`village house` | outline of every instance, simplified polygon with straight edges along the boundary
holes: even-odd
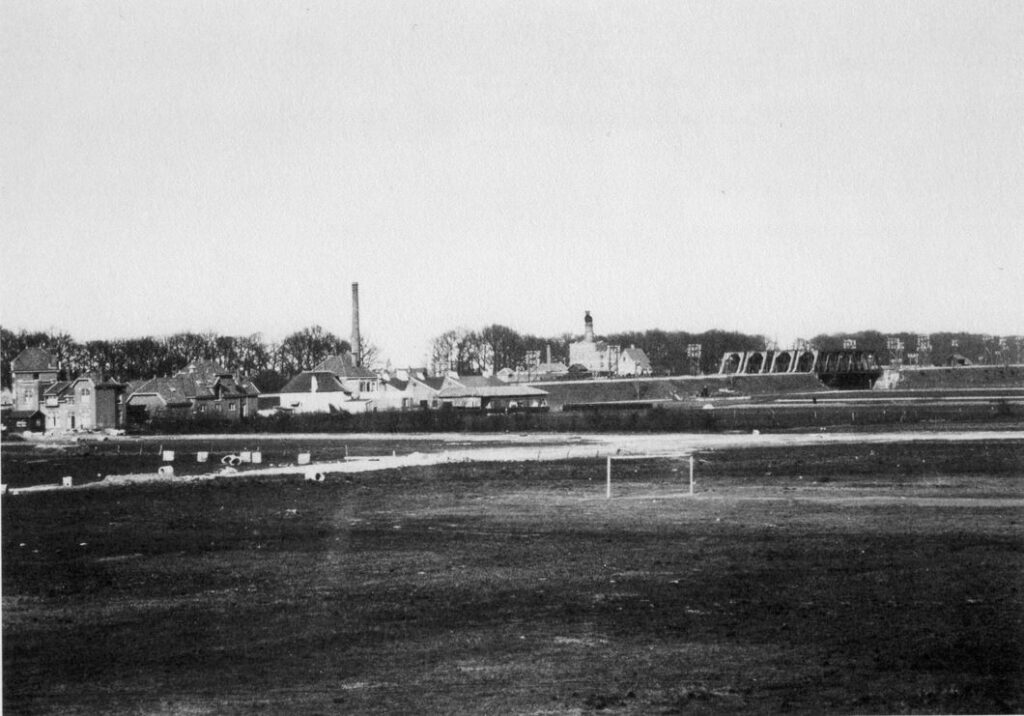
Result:
[[[645,352],[634,345],[632,345],[620,353],[617,373],[621,376],[648,376],[652,374],[652,369],[650,361]]]
[[[277,394],[278,407],[284,411],[299,413],[337,412],[358,413],[365,412],[367,401],[356,398],[342,384],[334,374],[329,371],[320,371],[314,370],[301,372],[289,380]]]
[[[381,372],[381,388],[379,396],[374,403],[374,409],[387,410],[421,410],[439,408],[440,404],[437,396],[444,383],[444,377],[429,377],[425,368],[407,368]]]
[[[24,412],[33,412],[41,410],[43,403],[43,394],[47,388],[58,380],[60,369],[56,360],[48,351],[38,348],[26,348],[11,362],[12,384],[14,399],[13,410]]]
[[[530,386],[505,383],[496,377],[470,376],[448,376],[444,381],[437,395],[437,399],[443,407],[465,410],[476,410],[486,412],[538,411],[548,410],[547,392]]]
[[[251,382],[235,375],[212,361],[195,361],[171,377],[155,378],[143,382],[135,388],[126,400],[127,412],[133,422],[147,419],[159,414],[169,417],[222,419],[236,421],[255,415],[259,392]]]
[[[60,370],[57,361],[48,351],[38,348],[26,348],[11,361],[13,399],[11,409],[5,416],[7,428],[16,431],[26,430],[40,432],[46,429],[46,419],[42,410],[45,390],[58,380]]]
[[[302,413],[329,412],[363,413],[375,409],[378,401],[385,403],[391,396],[386,393],[379,376],[365,367],[358,365],[350,352],[326,358],[310,370],[301,372],[288,381],[277,394],[266,396],[268,402],[277,401],[277,408],[284,411]]]
[[[379,376],[365,367],[357,364],[352,353],[345,353],[328,357],[315,366],[311,371],[316,372],[326,371],[334,375],[345,389],[354,399],[373,400],[378,392],[380,380]]]
[[[122,402],[125,386],[117,382],[104,378],[100,373],[87,373],[71,381],[58,381],[50,385],[44,392],[43,411],[47,430],[104,429],[115,429],[123,427]]]

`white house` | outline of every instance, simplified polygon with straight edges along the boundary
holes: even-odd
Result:
[[[297,413],[321,413],[336,412],[359,413],[366,412],[369,400],[360,398],[347,390],[334,374],[329,371],[314,371],[303,372],[295,376],[282,388],[278,394],[280,408]]]
[[[652,374],[652,369],[650,361],[643,350],[634,345],[620,352],[618,368],[618,375],[623,376],[646,376]]]

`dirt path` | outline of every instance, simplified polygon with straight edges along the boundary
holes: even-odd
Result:
[[[54,489],[85,489],[146,482],[203,480],[230,476],[307,475],[337,473],[354,473],[462,462],[518,462],[637,456],[683,456],[698,451],[732,448],[751,448],[843,444],[859,444],[863,445],[919,442],[1024,441],[1024,431],[966,431],[911,431],[864,433],[836,433],[832,432],[759,434],[590,434],[586,435],[566,434],[447,434],[383,435],[379,434],[339,435],[337,440],[401,440],[438,441],[444,448],[431,452],[416,452],[406,455],[350,459],[306,465],[281,466],[233,471],[221,469],[202,475],[178,476],[147,474],[109,475],[102,481],[69,488],[55,485],[43,485],[12,490],[11,494]],[[268,440],[329,439],[334,436],[264,436]],[[237,436],[203,436],[212,440],[242,439]],[[167,438],[153,437],[145,439],[152,442]],[[477,447],[473,443],[489,443]]]

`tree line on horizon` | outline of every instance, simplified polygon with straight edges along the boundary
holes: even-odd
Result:
[[[279,342],[267,342],[259,333],[243,336],[227,336],[212,332],[182,332],[160,337],[147,336],[125,339],[77,341],[65,331],[13,331],[0,327],[1,382],[4,387],[11,387],[11,361],[26,347],[46,348],[59,361],[62,379],[70,379],[93,370],[123,382],[172,375],[194,360],[213,360],[234,372],[248,376],[262,392],[275,392],[293,375],[312,368],[327,357],[352,351],[349,342],[315,324],[291,333]],[[808,341],[807,346],[821,350],[839,350],[850,347],[875,352],[884,364],[897,358],[904,363],[924,365],[940,364],[957,354],[979,364],[1020,363],[1024,357],[1024,340],[1020,336],[1002,337],[964,332],[931,333],[922,345],[922,334],[906,332],[891,334],[867,330],[851,333],[818,334]],[[494,324],[478,330],[458,328],[445,331],[431,342],[432,369],[442,366],[462,374],[524,368],[527,351],[538,351],[545,362],[549,347],[552,361],[568,364],[569,345],[580,339],[579,334],[565,333],[551,337],[522,334],[506,326]],[[644,349],[657,375],[680,375],[717,372],[722,354],[728,351],[762,350],[771,346],[765,336],[715,330],[697,333],[651,329],[603,335],[598,339],[626,348],[633,346]],[[373,367],[381,360],[378,348],[364,339],[361,364]],[[700,357],[693,356],[689,346],[700,345]]]
[[[125,339],[78,341],[64,331],[13,331],[0,327],[0,353],[2,357],[2,375],[0,381],[4,387],[12,387],[11,362],[25,348],[43,348],[55,357],[60,367],[60,378],[66,380],[94,371],[122,382],[174,375],[194,360],[212,360],[232,371],[249,377],[261,391],[276,391],[293,375],[312,368],[327,357],[352,351],[350,343],[316,324],[293,332],[279,342],[266,342],[259,333],[243,336],[227,336],[212,332],[182,332],[160,337],[147,336]],[[364,364],[372,364],[378,352],[374,344],[364,340],[361,358]]]
[[[804,342],[805,347],[825,351],[851,349],[874,352],[882,364],[897,362],[906,365],[941,365],[955,355],[979,364],[1020,363],[1024,357],[1024,336],[1003,337],[964,332],[947,332],[928,334],[905,332],[886,334],[872,329],[849,333],[819,334]],[[569,345],[581,339],[578,334],[567,333],[548,338],[519,333],[506,326],[494,324],[478,330],[462,328],[447,330],[432,341],[431,359],[434,366],[445,365],[460,374],[473,374],[488,370],[496,372],[504,368],[526,370],[525,357],[528,351],[540,351],[543,362],[550,347],[551,359],[569,366]],[[655,375],[678,375],[716,373],[725,352],[796,348],[800,346],[775,346],[764,336],[731,331],[713,330],[698,333],[650,329],[643,331],[612,333],[596,338],[624,349],[633,346],[643,349],[650,361]],[[699,346],[699,356],[691,352],[691,346]]]

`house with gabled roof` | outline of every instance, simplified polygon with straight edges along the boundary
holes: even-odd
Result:
[[[54,356],[42,348],[30,347],[21,351],[11,362],[13,400],[13,410],[21,412],[35,412],[41,409],[43,401],[43,394],[47,388],[58,380],[60,369],[58,362]]]
[[[373,400],[379,389],[380,378],[377,374],[363,366],[357,365],[351,352],[326,358],[314,367],[311,372],[328,372],[334,375],[342,385],[344,389],[357,399]]]
[[[90,372],[69,381],[58,381],[50,385],[44,392],[43,412],[46,417],[46,428],[50,430],[99,429],[122,427],[121,403],[125,386],[98,373]]]
[[[617,371],[619,376],[648,376],[652,374],[652,369],[651,362],[642,348],[637,348],[634,344],[629,347],[621,351]]]
[[[240,420],[256,414],[259,391],[250,381],[227,370],[212,361],[195,361],[171,377],[153,378],[136,386],[126,400],[127,410],[134,420],[143,420],[159,413],[168,416],[186,418],[193,417],[232,420]]]
[[[476,410],[485,412],[548,411],[547,392],[527,385],[506,383],[496,377],[472,376],[449,376],[444,379],[442,387],[436,396],[442,407],[466,410]]]
[[[305,413],[321,413],[336,412],[359,413],[366,412],[369,400],[359,397],[345,387],[335,374],[328,370],[313,370],[302,372],[292,378],[281,389],[277,395],[280,409],[288,412]]]

